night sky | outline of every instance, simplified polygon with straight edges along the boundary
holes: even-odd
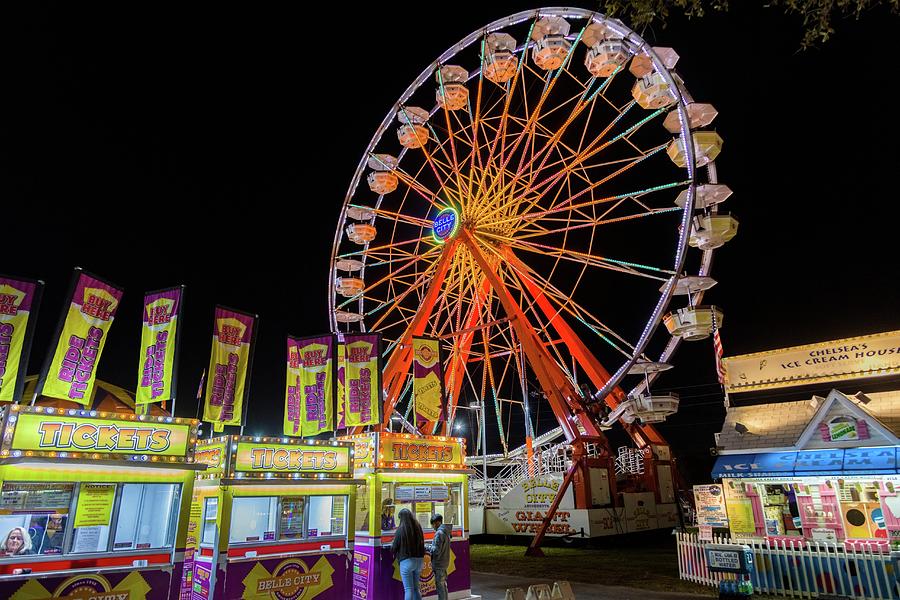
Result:
[[[251,388],[250,432],[276,431],[282,418],[284,334],[311,335],[328,330],[326,290],[331,246],[342,200],[357,163],[377,125],[408,84],[447,47],[490,21],[535,5],[507,2],[457,2],[437,4],[442,12],[430,16],[424,2],[396,8],[383,3],[317,4],[318,8],[256,5],[87,3],[30,4],[14,15],[9,2],[2,8],[0,36],[7,41],[2,70],[5,106],[0,121],[0,196],[2,200],[0,273],[44,279],[46,288],[30,364],[35,374],[47,351],[74,265],[124,286],[126,292],[99,368],[99,378],[133,389],[137,375],[140,305],[144,291],[183,283],[187,285],[177,414],[193,417],[198,380],[207,363],[215,303],[260,313],[260,328]],[[800,51],[801,23],[757,2],[733,2],[732,12],[690,20],[680,18],[642,33],[654,45],[673,46],[682,58],[677,67],[697,101],[714,103],[720,114],[714,126],[726,142],[717,163],[720,181],[735,190],[726,207],[741,221],[737,238],[716,253],[713,275],[720,283],[706,298],[724,309],[723,344],[728,355],[898,328],[897,195],[893,185],[899,157],[893,58],[898,19],[878,10],[860,20],[841,20],[835,38],[818,49]],[[661,427],[692,479],[701,478],[724,413],[710,341],[683,345],[673,361],[677,368],[659,380],[656,389],[682,393],[682,411]]]

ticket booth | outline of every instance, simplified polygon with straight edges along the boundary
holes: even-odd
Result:
[[[86,410],[9,405],[3,409],[0,444],[0,598],[51,598],[126,597],[130,600],[164,600],[178,593],[192,487],[196,471],[205,468],[195,462],[194,451],[198,430],[198,421],[164,416],[142,416]]]
[[[351,443],[328,440],[303,440],[269,437],[226,436],[200,441],[196,459],[208,466],[208,470],[198,476],[192,500],[182,597],[195,600],[248,598],[342,600],[350,597],[350,562],[354,528],[353,513],[357,481],[353,479],[353,447]]]
[[[444,523],[452,526],[451,561],[448,570],[448,591],[451,599],[471,598],[467,484],[468,471],[465,465],[465,440],[461,438],[375,432],[344,437],[354,442],[356,478],[362,480],[356,499],[355,510],[356,531],[353,560],[353,599],[403,598],[403,591],[398,565],[391,552],[390,546],[399,521],[398,512],[404,508],[410,509],[422,527],[427,543],[435,535],[430,523],[431,516],[436,513],[443,515]],[[423,597],[436,597],[436,589],[428,556],[421,575],[420,588]]]

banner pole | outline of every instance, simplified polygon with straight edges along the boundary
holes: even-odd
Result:
[[[41,393],[54,355],[61,335],[78,279],[83,271],[81,267],[75,266],[72,277],[64,299],[57,325],[49,346],[30,402],[30,406],[34,406],[37,398]]]
[[[240,431],[240,435],[243,435],[244,428],[249,404],[253,365],[259,326],[259,314],[253,314],[253,327],[251,336],[247,370],[244,388],[244,396],[242,404],[242,413]]]
[[[180,287],[179,306],[176,324],[175,339],[175,348],[173,356],[173,363],[171,387],[171,407],[170,416],[175,417],[176,400],[178,395],[177,390],[178,361],[180,346],[184,324],[184,303],[186,286],[183,283]]]

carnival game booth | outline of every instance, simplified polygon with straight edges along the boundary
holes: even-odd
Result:
[[[192,500],[190,530],[182,597],[197,600],[247,598],[342,600],[350,597],[350,565],[353,536],[353,508],[358,481],[353,479],[353,446],[350,442],[228,435],[199,442],[197,460],[208,465],[208,470],[198,476]]]
[[[471,598],[468,522],[468,470],[465,465],[465,440],[461,438],[437,436],[417,436],[403,433],[373,432],[344,437],[354,443],[355,471],[357,478],[362,480],[355,506],[357,529],[354,543],[352,599],[361,600],[404,597],[399,568],[390,548],[399,521],[398,512],[404,508],[409,509],[421,525],[427,542],[435,536],[429,520],[434,513],[443,515],[443,523],[452,525],[451,556],[448,572],[448,589],[450,599]],[[421,574],[420,589],[423,597],[436,597],[436,587],[428,556]]]
[[[194,451],[198,430],[198,420],[64,408],[9,405],[2,410],[2,434],[0,444],[0,598],[87,598],[126,597],[132,600],[164,600],[178,595],[192,487],[196,471],[205,468],[195,462]]]

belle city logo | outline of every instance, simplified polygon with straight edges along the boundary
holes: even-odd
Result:
[[[442,243],[454,235],[458,227],[459,221],[457,212],[452,208],[446,208],[439,212],[433,222],[432,231],[434,238],[438,243]]]
[[[154,452],[165,452],[170,446],[170,430],[147,427],[120,427],[116,425],[96,425],[88,423],[59,422],[48,421],[39,423],[38,430],[40,437],[39,447],[56,449],[75,448],[79,450],[124,450]]]

